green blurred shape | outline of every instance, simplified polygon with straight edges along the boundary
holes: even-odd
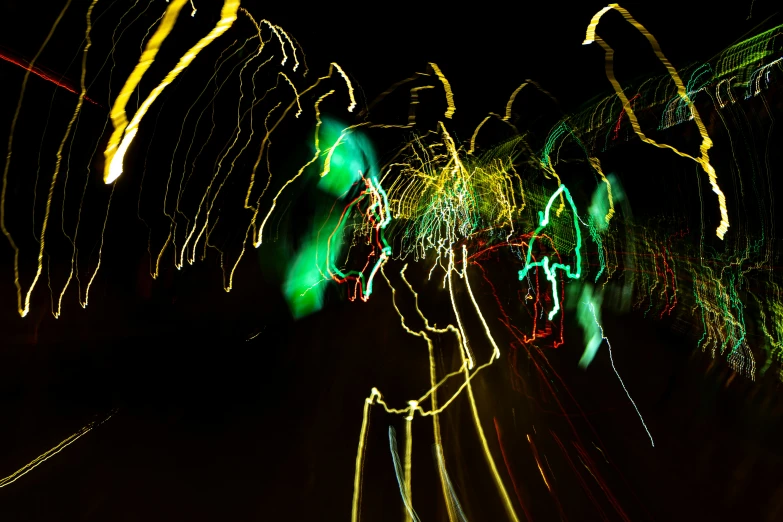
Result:
[[[317,188],[319,194],[312,209],[300,209],[300,211],[313,211],[313,222],[303,241],[303,245],[287,272],[283,287],[283,291],[293,316],[297,319],[318,311],[323,306],[324,294],[330,274],[345,275],[336,267],[335,260],[344,249],[344,229],[356,202],[346,205],[345,200],[352,187],[364,177],[370,178],[372,187],[382,193],[377,177],[376,157],[370,141],[360,132],[332,118],[324,117],[318,129],[319,170],[311,169],[307,175],[310,179],[318,175]]]

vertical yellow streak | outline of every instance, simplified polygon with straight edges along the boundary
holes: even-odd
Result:
[[[29,310],[30,302],[32,293],[42,273],[43,259],[45,248],[45,237],[50,215],[54,192],[59,172],[61,168],[63,151],[70,135],[74,124],[80,114],[86,92],[85,82],[87,53],[91,45],[90,33],[92,28],[91,23],[91,15],[94,7],[98,0],[93,0],[88,9],[86,19],[86,42],[82,57],[81,90],[77,104],[72,117],[67,126],[66,131],[56,153],[56,157],[55,168],[53,172],[46,203],[44,218],[39,239],[39,246],[38,265],[36,273],[25,297],[25,307],[22,316],[24,317]],[[54,316],[59,317],[59,311]],[[70,281],[71,276],[69,275],[68,282]]]
[[[92,44],[90,35],[91,31],[91,13],[98,0],[94,0],[87,11],[87,28],[85,36],[86,42],[82,57],[80,81],[80,94],[75,117],[77,117],[87,91],[86,80],[87,53]],[[71,268],[67,279],[59,296],[56,312],[52,311],[55,318],[60,318],[63,297],[73,277],[74,273],[75,259],[77,251],[75,242],[81,216],[81,203],[79,210],[79,215],[76,226],[76,230],[73,239],[65,233],[64,226],[65,221],[64,217],[65,199],[65,193],[63,196],[63,209],[62,222],[63,232],[72,244],[72,249]],[[43,232],[40,239],[43,244]],[[61,159],[58,155],[58,164]],[[66,176],[66,185],[67,183],[67,174]],[[65,143],[65,138],[63,144]]]
[[[428,343],[428,350],[430,370],[430,380],[432,392],[431,395],[432,411],[435,412],[432,416],[433,426],[433,431],[436,448],[442,448],[442,440],[439,419],[437,393],[437,376],[436,361],[432,342],[427,337]],[[450,492],[444,475],[445,461],[444,466],[438,466],[438,473],[441,484],[442,492],[446,503],[449,520],[452,522],[457,519]]]
[[[382,267],[381,272],[392,291],[392,303],[401,319],[403,328],[410,334],[424,338],[427,343],[430,375],[430,393],[424,396],[430,395],[431,401],[431,406],[433,425],[433,434],[436,446],[442,450],[442,440],[438,412],[438,405],[437,390],[438,386],[436,361],[432,341],[425,331],[416,332],[407,327],[402,314],[396,304],[396,290],[391,283]],[[456,515],[444,472],[445,468],[445,463],[437,468],[444,498],[446,504],[450,522],[456,520]],[[407,264],[402,269],[400,273],[402,279],[414,296],[416,310],[423,321],[426,330],[436,333],[443,333],[447,329],[439,330],[429,325],[428,321],[421,311],[418,305],[418,294],[404,276]],[[410,401],[411,411],[410,416],[412,421],[415,403],[417,408],[419,401]],[[410,491],[408,493],[410,499]]]
[[[101,266],[102,254],[102,250],[104,243],[105,232],[113,196],[116,185],[114,185],[110,194],[103,226],[101,233],[101,239],[98,251],[98,258],[96,267],[86,287],[85,292],[84,300],[81,307],[86,308],[88,304],[89,292],[91,286]]]
[[[126,127],[120,127],[116,125],[126,118],[124,108],[128,98],[143,74],[154,59],[154,55],[162,42],[170,32],[176,19],[176,15],[184,4],[185,0],[174,0],[167,9],[166,16],[146,48],[151,51],[153,59],[144,64],[144,54],[136,69],[141,69],[141,74],[136,75],[135,69],[120,94],[125,93],[126,89],[130,84],[130,89],[121,105],[119,96],[112,111],[112,120],[115,126],[115,130],[111,137],[105,153],[106,161],[104,180],[107,184],[113,182],[122,174],[123,158],[128,147],[134,138],[140,123],[149,108],[160,94],[196,57],[198,53],[227,30],[237,18],[237,12],[240,4],[240,0],[225,0],[221,13],[221,18],[209,34],[201,39],[182,56],[176,66],[172,69],[158,86],[150,93]],[[170,25],[164,28],[169,16],[169,10],[176,5],[179,6],[170,20]],[[156,47],[150,48],[153,42],[160,32],[161,36]],[[117,144],[121,136],[123,140]]]
[[[354,489],[351,522],[358,522],[360,519],[361,482],[364,460],[366,438],[369,425],[369,415],[370,407],[373,403],[375,397],[379,396],[378,390],[373,388],[370,396],[365,401],[359,445],[357,451],[355,466]]]
[[[302,175],[306,168],[314,163],[318,158],[321,152],[319,145],[319,132],[322,122],[320,116],[320,103],[327,97],[334,93],[333,89],[317,98],[314,107],[316,120],[315,137],[315,152],[312,158],[300,168],[296,175],[291,178],[282,186],[273,199],[271,205],[270,209],[259,227],[257,240],[254,243],[254,247],[258,248],[261,244],[263,240],[263,230],[272,213],[276,207],[277,201],[280,196],[286,188]],[[245,208],[249,208],[247,204],[254,179],[251,175],[251,184],[246,195]],[[254,226],[258,210],[258,204],[257,207],[250,226]],[[269,134],[268,132],[264,140],[268,138]]]
[[[14,132],[21,108],[28,79],[35,63],[53,35],[57,27],[71,4],[71,0],[67,0],[44,41],[32,60],[24,75],[19,98],[9,132],[6,161],[3,174],[2,189],[0,193],[0,228],[14,251],[14,282],[17,292],[17,309],[21,317],[25,317],[29,311],[29,293],[23,307],[22,289],[19,279],[19,249],[6,226],[5,221],[5,205],[9,172],[12,154]]]
[[[465,365],[464,354],[463,352],[463,372],[465,376],[467,393],[475,426],[481,442],[485,458],[489,467],[497,488],[500,494],[509,519],[518,522],[518,517],[516,514],[510,498],[499,474],[490,451],[486,437],[482,428],[476,403],[470,382],[471,378],[469,371],[468,365]],[[449,259],[449,274],[448,276],[450,293],[452,297],[452,304],[456,312],[456,307],[454,304],[451,273],[454,268],[453,256],[454,257],[453,249],[451,249]],[[461,333],[463,335],[465,344],[467,347],[467,338],[461,324],[458,319]],[[463,266],[464,278],[467,274],[466,267]],[[494,341],[490,335],[490,339],[494,346]],[[479,316],[484,320],[479,312]]]
[[[612,192],[611,185],[609,181],[605,176],[601,168],[600,159],[593,157],[589,158],[590,163],[594,170],[598,173],[602,180],[605,184],[607,189],[607,196],[609,205],[609,209],[604,219],[607,224],[609,223],[615,212]]]
[[[460,344],[463,360],[467,362],[466,370],[472,370],[474,367],[474,361],[469,347],[467,335],[465,333],[454,297],[452,278],[452,273],[454,270],[453,249],[449,249],[449,262],[447,272],[447,277],[450,299],[451,299],[452,307],[456,317],[459,330],[461,335]]]
[[[621,101],[635,133],[643,141],[654,146],[671,150],[680,156],[692,159],[702,167],[708,176],[713,191],[718,197],[721,217],[721,221],[716,231],[716,235],[722,240],[730,225],[727,212],[725,196],[717,183],[717,175],[709,160],[708,152],[713,143],[709,135],[697,109],[687,94],[687,90],[677,71],[665,57],[656,39],[622,7],[617,4],[610,4],[595,15],[589,24],[583,46],[597,41],[605,52],[606,70],[607,76]],[[613,72],[613,61],[614,49],[595,34],[600,18],[611,9],[615,9],[646,38],[652,47],[656,56],[666,69],[677,87],[678,95],[688,106],[699,131],[702,141],[700,145],[700,157],[694,157],[666,144],[661,144],[648,137],[643,133],[629,101]]]
[[[482,428],[475,400],[470,382],[470,376],[466,367],[464,370],[466,380],[468,396],[474,421],[483,449],[485,458],[489,467],[497,488],[500,494],[509,519],[515,522],[519,522],[519,519],[515,511],[510,498],[499,474],[490,451],[486,437]]]
[[[445,76],[440,69],[436,63],[430,62],[429,64],[433,69],[435,73],[444,86],[445,94],[446,92],[447,109],[445,113],[445,117],[451,119],[456,109],[455,107],[453,94],[449,83]]]
[[[468,260],[467,257],[467,249],[464,244],[462,248],[463,252],[463,275],[470,298],[474,306],[490,342],[494,349],[494,359],[500,359],[500,351],[491,333],[484,317],[472,292],[468,278],[467,267]]]
[[[404,487],[409,504],[412,504],[412,489],[411,485],[412,463],[412,424],[417,406],[417,401],[409,401],[411,408],[410,415],[406,417],[405,432],[404,478]],[[412,518],[409,511],[406,508],[404,522],[412,522]]]

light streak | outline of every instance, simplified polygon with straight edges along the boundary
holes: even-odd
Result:
[[[41,68],[5,53],[0,50],[0,59],[4,60],[10,63],[18,66],[25,70],[34,74],[42,79],[78,96],[80,92],[66,82],[62,75],[59,79],[52,76],[53,73],[48,73]],[[85,95],[84,100],[97,106],[101,106],[98,102]]]
[[[552,488],[547,479],[541,464],[538,454],[537,450],[529,434],[526,435],[526,436],[529,443],[537,465],[539,471],[545,485],[551,494],[552,492]]]
[[[445,117],[451,119],[456,110],[454,103],[454,96],[450,84],[436,63],[432,62],[429,63],[436,75],[443,85],[445,93],[446,93],[447,109],[444,115]]]
[[[708,176],[713,191],[718,197],[721,219],[720,224],[716,230],[716,236],[722,240],[730,225],[726,205],[725,196],[717,183],[717,175],[714,168],[710,163],[708,151],[713,144],[699,113],[689,96],[677,71],[664,56],[656,39],[624,9],[617,4],[610,4],[595,15],[588,26],[587,32],[583,45],[587,45],[597,41],[605,52],[606,68],[607,75],[631,122],[634,132],[644,142],[658,147],[671,150],[679,156],[691,159],[700,165]],[[689,107],[701,137],[700,154],[698,158],[682,152],[678,149],[667,144],[659,143],[645,135],[640,126],[626,94],[615,77],[613,71],[613,61],[614,51],[608,44],[595,34],[600,18],[611,9],[615,9],[647,39],[659,60],[665,67],[677,87],[678,95]]]
[[[449,508],[449,519],[454,520],[455,518],[461,522],[467,522],[467,518],[463,510],[455,491],[446,469],[445,464],[442,447],[440,443],[436,443],[433,447],[433,451],[439,472],[444,481],[448,492],[447,497],[447,504]]]
[[[18,104],[12,122],[11,130],[9,134],[8,151],[4,172],[2,194],[0,194],[0,227],[14,250],[14,267],[18,312],[22,318],[29,313],[31,295],[42,273],[46,231],[48,226],[54,191],[61,166],[63,151],[72,129],[81,111],[82,104],[86,94],[86,87],[85,83],[87,54],[91,45],[90,33],[92,28],[91,21],[92,11],[98,0],[92,0],[86,15],[86,30],[85,35],[86,43],[82,54],[81,81],[81,90],[78,101],[56,154],[56,163],[50,184],[46,203],[44,219],[38,239],[39,243],[38,263],[36,273],[24,298],[24,306],[22,306],[22,292],[19,280],[19,271],[18,264],[19,250],[16,245],[5,225],[5,205],[7,186],[7,178],[10,164],[14,130],[20,109],[29,72],[25,74]],[[32,67],[51,37],[70,4],[69,0],[60,13],[47,37],[30,65]]]
[[[407,520],[415,520],[412,507],[413,439],[412,423],[417,412],[423,417],[432,417],[432,438],[443,501],[451,521],[462,521],[466,518],[446,468],[443,441],[451,439],[440,416],[460,398],[471,403],[472,420],[492,479],[510,519],[516,519],[515,509],[521,508],[529,518],[500,435],[498,421],[494,418],[500,451],[509,475],[501,477],[494,460],[498,449],[487,441],[481,419],[486,419],[486,410],[480,410],[472,389],[473,379],[500,358],[503,337],[491,329],[495,317],[479,304],[487,298],[496,305],[497,318],[513,340],[506,353],[512,368],[511,382],[514,390],[535,400],[533,388],[516,366],[526,355],[543,392],[552,396],[559,410],[554,413],[565,418],[574,435],[568,449],[555,439],[596,509],[603,515],[601,504],[589,490],[595,486],[581,480],[586,468],[621,517],[627,519],[601,477],[600,471],[585,451],[576,429],[557,394],[564,392],[578,405],[562,379],[548,362],[546,351],[564,344],[564,312],[558,324],[553,321],[560,308],[567,308],[573,295],[577,305],[589,299],[589,307],[577,309],[580,321],[587,319],[592,329],[587,332],[581,364],[586,365],[588,356],[599,348],[605,338],[600,327],[599,301],[622,311],[634,310],[641,315],[660,318],[666,315],[684,325],[693,316],[701,319],[697,348],[713,355],[723,354],[732,370],[752,379],[780,360],[783,335],[778,325],[783,316],[778,278],[772,263],[774,256],[774,220],[766,215],[774,209],[774,196],[763,194],[772,189],[770,174],[745,185],[739,176],[735,194],[739,217],[733,225],[738,239],[729,239],[721,251],[701,238],[686,242],[687,228],[667,214],[632,220],[627,202],[623,204],[622,188],[614,174],[604,175],[598,156],[610,146],[618,146],[637,117],[641,121],[653,121],[668,129],[690,120],[697,93],[706,92],[712,98],[717,116],[708,128],[724,124],[736,166],[739,172],[740,140],[733,139],[730,112],[742,113],[743,96],[758,96],[772,120],[773,113],[764,91],[774,86],[775,73],[780,67],[775,33],[734,46],[706,65],[690,69],[685,84],[685,98],[673,93],[669,76],[647,80],[624,103],[617,93],[603,99],[577,114],[564,116],[540,142],[518,121],[511,122],[513,105],[529,79],[515,90],[506,104],[504,115],[489,113],[474,130],[468,142],[461,142],[443,122],[437,122],[437,129],[425,132],[415,126],[416,105],[426,100],[418,94],[423,90],[437,88],[436,76],[443,86],[447,107],[445,119],[451,118],[455,110],[452,89],[436,64],[432,64],[433,74],[419,74],[396,84],[393,88],[417,80],[436,84],[408,84],[410,99],[407,125],[385,125],[369,121],[369,110],[375,103],[361,111],[354,125],[339,125],[332,133],[320,111],[326,98],[344,88],[349,100],[348,111],[354,111],[356,104],[354,88],[346,71],[334,62],[329,65],[329,73],[308,86],[299,84],[299,78],[291,70],[267,72],[274,57],[260,58],[265,43],[280,43],[274,51],[282,67],[292,56],[296,72],[298,64],[296,43],[286,32],[264,20],[257,22],[243,10],[253,24],[252,36],[243,41],[238,38],[221,53],[212,71],[198,71],[188,83],[188,90],[199,94],[185,114],[179,136],[167,136],[162,132],[148,136],[151,168],[162,148],[171,156],[170,169],[163,196],[163,220],[169,229],[158,253],[152,251],[152,223],[149,228],[150,274],[157,277],[172,246],[175,269],[194,263],[197,255],[204,261],[210,248],[217,250],[223,278],[223,288],[227,291],[242,283],[237,269],[249,245],[259,247],[264,239],[269,245],[260,255],[265,256],[279,239],[287,240],[284,217],[294,215],[292,228],[313,215],[312,209],[296,200],[296,190],[306,190],[311,179],[325,205],[316,213],[309,234],[296,244],[297,251],[290,255],[275,251],[268,257],[279,256],[283,273],[294,273],[304,266],[307,277],[284,289],[284,294],[315,299],[328,279],[349,286],[347,298],[366,301],[373,292],[373,281],[379,272],[390,286],[392,304],[404,330],[427,343],[428,382],[411,383],[415,388],[414,399],[394,404],[374,388],[364,403],[364,412],[356,457],[352,519],[357,521],[361,512],[362,481],[372,405],[381,405],[383,413],[403,416],[405,429],[404,457],[397,452],[395,436],[389,440]],[[79,303],[86,307],[92,283],[105,261],[102,257],[104,241],[127,238],[108,237],[108,219],[116,183],[102,194],[108,199],[102,229],[99,222],[93,224],[102,237],[94,243],[98,258],[82,301],[79,265],[83,233],[79,231],[87,187],[83,189],[75,229],[66,226],[66,195],[70,203],[72,189],[66,169],[62,196],[61,229],[70,244],[71,268],[58,299],[52,290],[52,309],[56,318],[61,314],[63,298],[74,276],[79,282]],[[431,322],[419,306],[419,295],[405,276],[409,261],[426,264],[423,270],[443,284],[436,292],[448,292],[451,309],[439,310],[451,324],[441,327]],[[303,127],[305,133],[312,131],[312,114],[316,131],[310,135],[315,145],[312,158],[307,154],[292,165],[277,163],[269,158],[273,135],[276,143],[290,143],[294,124]],[[407,141],[395,150],[392,159],[381,165],[358,138],[368,129],[403,129]],[[567,163],[592,177],[597,186],[586,215],[578,215],[576,201],[581,206],[588,191],[579,194],[569,180],[570,172],[556,172],[557,165]],[[514,137],[485,149],[478,136],[492,116],[504,122],[514,131]],[[397,263],[404,264],[399,275],[413,298],[416,313],[407,318],[401,311],[400,297],[387,275]],[[489,263],[497,261],[525,264],[517,273],[524,285],[494,285],[491,278],[504,272],[489,269]],[[69,129],[58,151],[56,177],[63,159],[67,167],[76,156],[75,137],[84,134],[75,126]],[[528,441],[543,480],[560,510],[552,468],[545,454],[546,469],[529,435]],[[565,284],[588,276],[595,265],[595,284],[604,276],[603,286],[590,296],[587,291],[593,285],[587,282],[580,300],[577,285]],[[128,122],[123,110],[124,134],[116,146],[114,157],[125,154],[136,130]],[[222,105],[231,82],[239,80],[239,94],[235,112],[225,110]],[[747,318],[760,326],[762,359],[745,324]],[[598,252],[582,252],[581,226],[587,226]],[[230,192],[245,165],[253,164],[246,193],[243,179],[238,193]],[[753,236],[752,220],[755,216],[752,201],[758,201],[762,224],[760,237]],[[24,316],[30,310],[29,295],[24,307],[16,266],[19,311]],[[35,240],[47,238],[47,256],[52,256],[51,234],[40,233],[34,228]],[[196,111],[197,104],[203,106],[194,131],[190,132],[191,110]],[[513,505],[504,484],[510,479],[520,505]],[[57,278],[53,256],[48,266],[50,289]],[[183,115],[167,104],[163,121]],[[709,159],[703,149],[702,156],[688,156],[709,173],[703,162]],[[476,274],[476,268],[480,269],[486,285],[477,285],[469,277]],[[448,338],[449,354],[439,352],[443,333]],[[173,172],[181,156],[182,166],[178,188]],[[259,168],[266,171],[268,178],[257,183],[255,176]],[[85,66],[83,61],[81,98],[87,101],[84,79]],[[472,338],[480,323],[486,340]],[[631,398],[615,367],[609,345],[612,367],[627,395]],[[575,447],[583,467],[576,464],[569,454]],[[7,161],[3,189],[3,217],[5,213]],[[222,127],[221,114],[230,116],[228,130]],[[257,158],[248,158],[246,154],[257,143]],[[125,102],[138,92],[139,84],[137,80]],[[187,148],[180,142],[187,133],[192,134]],[[154,46],[149,43],[138,51],[146,55]],[[3,229],[19,257],[18,251],[3,222]],[[466,305],[477,313],[479,318],[467,316]],[[711,101],[702,95],[698,99],[699,107]],[[549,195],[549,184],[557,183],[556,193]],[[134,118],[149,107],[144,101]],[[250,65],[258,65],[248,82]],[[560,203],[551,217],[552,206],[557,198]],[[141,40],[143,45],[152,30],[151,26]],[[112,36],[112,61],[114,58],[115,32]],[[209,149],[223,146],[213,157]],[[493,297],[479,293],[489,287]],[[311,239],[311,250],[300,246]],[[212,96],[201,97],[214,85]],[[261,35],[265,24],[272,34]],[[255,123],[264,127],[260,138]],[[196,81],[203,82],[204,90],[194,86]],[[170,12],[168,8],[158,21],[163,21]],[[753,168],[763,162],[753,157]],[[270,85],[262,86],[265,72]],[[499,385],[493,381],[492,393],[496,393]],[[747,198],[752,188],[757,199]],[[34,72],[32,61],[25,74]],[[404,105],[409,93],[401,92]],[[751,294],[756,302],[748,302],[747,294]],[[589,309],[593,317],[579,313]],[[573,199],[565,185],[574,189]],[[278,177],[281,170],[290,178]],[[641,419],[651,441],[653,437]],[[336,84],[325,87],[327,79]],[[613,219],[616,210],[622,219]],[[590,30],[596,31],[598,18]],[[209,131],[204,139],[200,130]],[[540,92],[552,96],[535,84]],[[544,309],[550,313],[544,321]],[[768,172],[771,164],[765,157]],[[771,126],[767,139],[773,136]],[[631,124],[623,121],[626,114]],[[564,217],[564,224],[555,218]],[[91,266],[94,253],[88,258]],[[271,237],[266,226],[273,229]],[[631,399],[640,418],[639,409]]]
[[[524,279],[531,268],[538,267],[543,268],[547,279],[552,283],[552,296],[554,303],[553,307],[548,316],[550,322],[560,309],[556,286],[557,282],[555,277],[557,269],[563,271],[568,278],[581,279],[581,233],[579,227],[576,208],[570,193],[564,185],[560,185],[550,198],[543,213],[539,211],[539,225],[533,234],[528,247],[527,256],[524,268],[520,270],[518,276],[520,281]],[[571,207],[574,228],[576,232],[575,260],[576,270],[572,273],[571,266],[555,262],[550,267],[550,256],[545,256],[542,261],[531,262],[533,253],[532,248],[535,240],[543,229],[549,224],[551,207],[555,200],[560,194],[564,194]]]
[[[361,493],[362,485],[362,476],[365,454],[365,448],[370,419],[369,415],[371,407],[374,401],[380,394],[377,389],[373,388],[370,397],[365,399],[363,417],[358,446],[355,466],[354,487],[352,506],[352,522],[358,522],[360,519]]]
[[[415,412],[418,406],[417,401],[409,401],[410,409],[410,414],[405,419],[405,448],[403,473],[404,479],[403,483],[405,492],[405,496],[408,500],[408,504],[412,506],[412,448],[413,444],[412,427]],[[408,513],[406,516],[406,522],[411,522],[414,518]]]
[[[489,327],[480,309],[470,286],[467,270],[468,265],[467,248],[463,243],[462,249],[463,255],[463,275],[468,293],[484,329],[485,333],[491,344],[494,350],[494,355],[495,359],[500,359],[500,350],[495,341],[489,329]]]
[[[396,476],[402,499],[408,514],[408,517],[415,522],[420,522],[420,520],[413,508],[411,501],[408,496],[408,488],[403,477],[404,472],[401,465],[397,445],[396,432],[392,426],[389,426],[389,443]]]
[[[347,108],[348,112],[353,112],[356,105],[356,102],[354,96],[354,90],[349,78],[341,67],[336,63],[332,62],[331,66],[335,67],[344,80],[348,89],[349,97],[351,102]]]
[[[15,482],[32,471],[45,462],[59,453],[98,426],[104,423],[110,419],[117,410],[114,410],[100,422],[92,422],[68,437],[52,448],[48,450],[20,468],[13,473],[3,478],[0,478],[0,488],[5,487]]]
[[[592,302],[588,302],[587,305],[593,314],[594,319],[600,331],[601,338],[607,343],[612,368],[621,384],[627,396],[631,402],[636,412],[639,417],[646,432],[651,442],[651,444],[654,448],[654,440],[635,402],[630,395],[630,394],[618,372],[615,366],[613,359],[611,345],[608,338],[604,334],[603,328],[598,321],[597,317],[595,315],[595,309]]]
[[[103,182],[109,184],[115,181],[122,173],[124,155],[136,135],[140,123],[149,108],[160,94],[196,57],[204,48],[230,28],[236,18],[240,0],[225,0],[221,13],[221,18],[209,34],[201,39],[182,56],[177,64],[167,75],[156,88],[152,90],[129,123],[126,123],[125,105],[148,68],[153,62],[160,46],[172,30],[177,17],[187,0],[172,0],[160,25],[148,43],[139,63],[124,85],[111,111],[111,117],[114,128],[105,152],[106,164]]]

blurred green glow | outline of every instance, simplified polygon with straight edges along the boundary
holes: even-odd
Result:
[[[586,369],[593,360],[603,340],[603,336],[599,326],[601,309],[602,293],[598,292],[593,293],[593,286],[587,282],[583,287],[579,303],[577,314],[577,318],[584,331],[585,349],[579,363],[579,367]]]
[[[332,275],[343,279],[349,275],[361,280],[365,297],[370,294],[372,287],[371,280],[381,260],[373,268],[369,282],[365,282],[364,274],[355,272],[344,272],[338,268],[336,262],[343,250],[345,229],[351,215],[361,197],[349,203],[345,201],[354,184],[362,183],[362,177],[369,180],[369,191],[371,195],[378,194],[383,196],[382,205],[372,205],[371,213],[384,228],[390,219],[384,193],[377,179],[376,158],[371,142],[362,133],[328,117],[323,117],[318,133],[318,143],[320,151],[319,171],[309,171],[310,179],[317,175],[317,201],[311,209],[299,209],[311,212],[313,217],[312,224],[303,241],[303,245],[288,269],[283,288],[284,294],[293,315],[297,319],[318,311],[323,305],[323,295],[326,288],[326,282]],[[390,248],[381,234],[384,247],[383,254],[390,255]],[[379,210],[376,206],[385,207]]]

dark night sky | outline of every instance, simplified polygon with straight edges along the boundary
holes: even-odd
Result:
[[[252,257],[242,265],[242,282],[230,293],[222,292],[216,259],[181,270],[166,269],[157,281],[149,280],[143,234],[135,219],[114,225],[140,241],[106,243],[105,262],[85,311],[72,298],[59,321],[51,317],[46,289],[36,291],[37,304],[25,320],[15,314],[10,247],[0,240],[0,404],[4,428],[0,433],[0,477],[8,474],[113,407],[119,409],[115,417],[18,482],[0,490],[0,520],[344,520],[349,517],[353,469],[363,401],[372,386],[382,386],[392,398],[421,367],[407,363],[420,354],[400,329],[385,286],[365,305],[333,297],[324,311],[294,324],[276,283]],[[776,390],[740,383],[726,389],[724,372],[710,368],[710,359],[671,332],[670,325],[609,316],[605,326],[625,356],[624,376],[641,391],[636,397],[658,442],[654,451],[613,377],[605,351],[587,373],[576,368],[581,347],[553,352],[552,360],[590,418],[619,472],[607,479],[632,520],[781,520],[783,491],[779,472],[783,457],[774,441],[781,433],[778,404],[767,396]],[[242,6],[290,32],[304,48],[313,75],[323,74],[329,62],[338,62],[370,99],[392,84],[436,61],[452,85],[457,106],[456,133],[466,137],[489,111],[501,112],[510,94],[524,79],[535,79],[557,97],[566,112],[609,90],[600,49],[581,46],[588,21],[604,4],[597,1],[517,3],[474,2],[463,7],[418,3],[322,3],[310,11],[295,3],[246,0]],[[773,2],[757,0],[719,6],[713,2],[650,2],[620,3],[655,35],[671,61],[679,66],[714,55],[773,14],[766,27],[782,22]],[[56,10],[32,1],[0,0],[0,48],[30,58],[52,25]],[[376,415],[368,462],[365,520],[400,520],[401,506],[384,437],[388,419]],[[503,519],[495,495],[469,431],[466,409],[449,417],[464,451],[459,481],[476,490],[467,502],[474,521]],[[601,30],[617,39],[617,70],[632,76],[662,73],[643,40],[614,15]],[[85,2],[81,1],[40,62],[78,82],[78,65],[68,64],[78,48]],[[507,391],[508,368],[494,368],[477,387],[479,397],[491,411],[509,411],[517,404]],[[4,143],[22,75],[18,68],[0,60],[0,143]],[[517,448],[526,467],[517,479],[529,485],[535,520],[558,520],[532,461]],[[574,484],[563,482],[559,497],[571,520],[594,520],[598,516]],[[422,520],[441,520],[425,499],[438,495],[434,471],[425,470],[413,489]],[[527,406],[535,427],[562,429],[566,421],[551,413],[553,404]],[[130,190],[117,200],[116,215],[133,215],[135,202]],[[428,431],[421,428],[418,462],[430,463]],[[203,28],[213,22],[205,0],[196,3]],[[555,474],[571,473],[563,462],[555,465]]]

